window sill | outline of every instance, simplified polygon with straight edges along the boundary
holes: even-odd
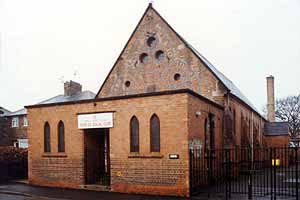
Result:
[[[65,153],[43,153],[42,157],[67,157],[67,154]]]
[[[159,153],[142,154],[137,153],[130,153],[128,156],[128,158],[146,158],[144,159],[151,158],[159,158],[157,159],[163,158],[163,155]]]

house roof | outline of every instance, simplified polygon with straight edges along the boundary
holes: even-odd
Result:
[[[289,123],[287,122],[266,122],[264,128],[264,135],[269,136],[274,136],[289,135]]]
[[[27,114],[27,110],[25,108],[21,108],[23,109],[17,110],[17,111],[6,114],[5,116],[15,116],[26,115]]]
[[[0,117],[5,116],[7,114],[8,114],[12,112],[0,106]]]
[[[95,98],[95,94],[93,92],[89,91],[84,91],[79,93],[78,93],[74,95],[69,96],[61,95],[56,96],[47,100],[43,101],[37,104],[50,104],[55,103],[68,102],[84,100],[91,99]]]
[[[54,97],[41,102],[34,105],[52,104],[59,103],[78,101],[83,100],[93,99],[95,98],[95,94],[93,92],[89,91],[84,91],[79,93],[78,93],[74,95],[69,96],[63,95],[58,95]],[[27,114],[27,110],[28,109],[24,108],[19,110],[18,111],[7,114],[6,116],[16,116],[25,115]]]
[[[233,82],[222,73],[212,64],[201,54],[194,48],[189,44],[186,41],[186,43],[190,48],[205,64],[215,75],[230,92],[232,94],[237,97],[249,106],[256,112],[260,115],[262,115],[250,101],[241,91]]]

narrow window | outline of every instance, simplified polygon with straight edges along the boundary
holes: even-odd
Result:
[[[50,139],[50,126],[48,122],[46,122],[44,126],[44,152],[51,152]]]
[[[234,108],[233,113],[233,135],[236,135],[236,112]]]
[[[65,138],[64,129],[64,124],[61,120],[58,125],[58,152],[65,152],[65,141],[64,136]]]
[[[134,116],[133,116],[130,121],[130,152],[139,152],[139,123],[138,119]]]
[[[151,117],[150,122],[150,151],[153,152],[160,152],[160,121],[157,115],[155,114]]]
[[[209,146],[209,137],[208,126],[207,119],[206,117],[204,124],[204,129],[205,143],[204,142],[205,148],[203,149],[208,150]]]
[[[19,118],[17,117],[13,117],[12,120],[12,128],[16,128],[19,127]]]
[[[24,116],[23,119],[23,126],[26,127],[28,126],[28,120],[26,116]]]

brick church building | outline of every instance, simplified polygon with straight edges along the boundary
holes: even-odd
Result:
[[[29,183],[37,185],[73,188],[81,188],[130,193],[189,196],[189,149],[196,148],[215,149],[220,148],[266,146],[264,126],[269,121],[262,116],[236,86],[188,43],[165,21],[153,7],[150,3],[148,7],[94,99],[38,105],[27,106],[29,124],[28,128],[29,144]],[[272,110],[274,99],[268,107]],[[274,122],[274,117],[271,112],[271,118]]]

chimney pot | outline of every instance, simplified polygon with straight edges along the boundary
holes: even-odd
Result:
[[[64,95],[67,96],[71,96],[79,93],[82,92],[82,85],[74,81],[71,80],[64,83]]]

